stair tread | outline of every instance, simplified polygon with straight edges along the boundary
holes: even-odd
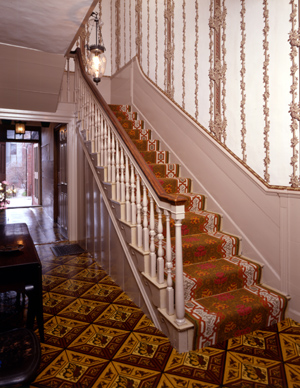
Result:
[[[172,178],[160,178],[158,179],[159,183],[163,186],[164,190],[168,193],[186,193],[190,192],[191,184],[191,179],[189,178],[176,177]]]
[[[204,263],[197,263],[189,265],[184,265],[183,269],[185,276],[185,281],[189,290],[185,292],[189,293],[189,297],[196,299],[207,297],[230,291],[247,286],[251,286],[255,284],[260,280],[261,270],[260,266],[236,256],[232,256]]]
[[[204,323],[199,325],[199,330],[194,339],[196,347],[210,346],[214,343],[224,341],[230,338],[269,326],[283,319],[285,309],[287,301],[285,297],[261,285],[255,285],[251,287],[246,287],[217,295],[199,299],[192,299],[186,302],[186,315],[192,322],[199,321]]]
[[[157,140],[150,140],[136,139],[132,139],[133,142],[136,146],[139,151],[158,151],[159,149],[159,141]]]
[[[167,151],[142,151],[141,154],[147,163],[152,164],[159,164],[168,163],[169,159],[169,152]]]
[[[120,118],[118,118],[120,122],[124,129],[128,130],[129,129],[136,129],[140,130],[144,128],[144,121],[142,120],[131,120],[127,118],[128,116],[123,115],[124,118],[118,117]]]
[[[238,255],[239,245],[239,240],[238,238],[222,232],[215,232],[211,233],[209,232],[207,233],[202,233],[191,235],[186,235],[182,236],[183,261],[184,265],[222,258],[229,256],[233,256]],[[173,253],[175,248],[175,239],[173,236],[171,239]]]
[[[132,140],[150,140],[151,138],[151,130],[147,129],[137,129],[131,128],[133,129],[125,129],[126,133],[129,135]]]
[[[207,233],[211,232],[212,233],[217,232],[220,228],[220,217],[218,214],[203,210],[200,210],[196,212],[185,211],[185,217],[182,221],[182,235],[186,235],[202,233]],[[175,236],[174,220],[171,220],[170,227],[171,233],[171,237]],[[166,218],[165,215],[162,219],[164,231],[163,232],[164,236],[166,236]]]

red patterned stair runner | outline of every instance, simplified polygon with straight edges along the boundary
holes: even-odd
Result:
[[[265,328],[284,319],[287,300],[284,296],[260,284],[261,272],[261,267],[247,259],[239,256],[239,239],[220,231],[220,216],[205,210],[205,197],[199,194],[191,193],[191,179],[179,177],[179,166],[171,163],[168,151],[160,150],[158,141],[152,139],[151,130],[144,129],[144,122],[137,119],[137,112],[131,112],[130,105],[110,105],[110,107],[147,162],[166,192],[171,193],[181,193],[187,197],[185,218],[182,223],[183,267],[184,272],[186,317],[195,324],[194,349],[213,345],[239,335],[249,333],[255,330]],[[171,222],[171,229],[173,256],[173,278],[175,282],[174,226]]]

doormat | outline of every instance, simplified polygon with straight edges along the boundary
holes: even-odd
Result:
[[[70,244],[68,245],[63,245],[52,247],[51,248],[51,249],[55,255],[55,256],[59,256],[74,255],[80,254],[85,252],[86,251],[77,244]]]

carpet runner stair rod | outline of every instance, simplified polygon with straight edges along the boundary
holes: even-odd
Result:
[[[139,256],[137,266],[141,274],[160,289],[164,289],[164,301],[152,300],[156,307],[181,332],[186,325],[193,327],[193,349],[216,344],[236,336],[265,328],[284,319],[287,300],[285,296],[261,284],[261,275],[262,269],[260,265],[241,255],[241,243],[239,238],[222,230],[221,216],[206,209],[205,196],[200,193],[193,193],[191,179],[180,175],[180,166],[172,161],[172,156],[167,149],[162,149],[152,130],[145,128],[145,123],[137,112],[133,111],[129,105],[107,105],[103,98],[94,91],[91,81],[77,75],[76,103],[79,134],[82,138],[102,183],[110,188],[108,194],[115,209],[115,216],[128,232],[126,236],[128,244]]]

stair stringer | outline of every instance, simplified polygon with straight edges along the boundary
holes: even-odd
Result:
[[[176,349],[180,353],[189,351],[193,349],[194,326],[190,321],[186,320],[185,324],[179,326],[176,322],[176,318],[175,314],[169,316],[166,311],[166,290],[167,286],[166,282],[160,284],[148,275],[149,271],[149,252],[144,252],[136,246],[134,226],[124,220],[124,204],[115,200],[114,189],[114,184],[107,182],[107,176],[106,167],[98,167],[98,158],[93,152],[93,144],[88,138],[88,132],[78,130],[78,137],[82,146],[85,156],[97,185],[103,197],[104,203],[109,215],[111,221],[116,231],[127,261],[137,284],[141,295],[144,301],[151,319],[157,328],[163,332],[170,340],[170,342]],[[130,295],[135,303],[139,306],[139,298],[135,298],[135,295]],[[104,264],[104,270],[109,270],[107,269]]]

